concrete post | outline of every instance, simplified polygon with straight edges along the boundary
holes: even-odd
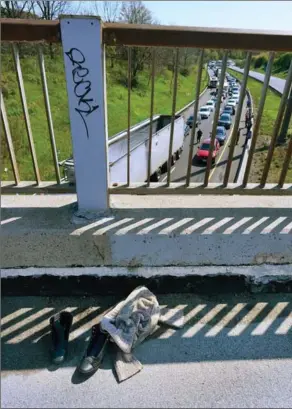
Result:
[[[60,21],[65,68],[73,149],[78,207],[79,211],[90,211],[97,212],[107,210],[109,206],[108,194],[107,133],[106,111],[104,51],[102,43],[102,33],[101,22],[98,17],[72,16],[61,16]]]

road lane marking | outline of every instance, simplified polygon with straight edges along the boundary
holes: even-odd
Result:
[[[167,177],[167,175],[162,179],[161,183],[162,182],[166,181]],[[175,167],[173,167],[170,172],[171,173],[173,173],[175,169]]]
[[[217,164],[220,163],[220,159],[221,160],[224,153],[228,144],[228,143],[233,131],[234,125],[233,125],[231,129],[228,137],[226,141],[223,149],[220,156],[219,157],[219,158],[216,163],[214,168],[210,174],[209,178],[209,182],[214,173],[217,167]]]

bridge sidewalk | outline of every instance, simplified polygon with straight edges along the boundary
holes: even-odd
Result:
[[[82,378],[75,370],[86,348],[91,326],[100,320],[101,314],[119,299],[115,297],[2,297],[2,408],[42,407],[46,408],[125,407],[268,407],[292,407],[291,387],[292,371],[291,305],[292,299],[291,294],[279,294],[200,296],[192,294],[158,295],[159,303],[171,307],[180,306],[184,311],[186,324],[182,330],[176,331],[161,328],[136,350],[136,356],[145,365],[141,373],[119,385],[113,374],[110,354],[106,358],[101,369],[90,378]],[[70,340],[68,361],[58,369],[50,365],[49,356],[50,342],[48,320],[51,315],[65,308],[71,308],[74,318]]]

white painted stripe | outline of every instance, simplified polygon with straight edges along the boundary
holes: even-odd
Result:
[[[269,217],[264,217],[262,218],[250,226],[246,229],[244,230],[242,234],[249,234],[254,230],[260,225],[269,219]]]
[[[211,337],[215,336],[225,327],[236,317],[240,311],[245,308],[246,304],[247,303],[239,303],[234,306],[230,312],[225,315],[222,319],[207,332],[205,336],[207,337]]]
[[[213,233],[218,229],[233,219],[235,218],[233,217],[228,217],[224,218],[218,222],[209,227],[201,233],[208,235]]]
[[[160,181],[163,182],[167,180],[167,175]],[[170,173],[173,173],[175,169],[175,167],[173,167],[170,171]]]
[[[275,332],[275,334],[280,335],[286,335],[291,328],[292,328],[292,311],[287,318],[286,318]]]
[[[182,235],[186,235],[191,234],[196,230],[205,225],[209,222],[213,220],[214,220],[213,216],[212,218],[205,218],[190,226],[185,229],[181,232]]]
[[[273,222],[267,226],[262,230],[260,234],[266,234],[271,233],[274,228],[276,227],[286,219],[288,218],[286,217],[280,217]]]
[[[34,321],[44,315],[54,310],[54,308],[44,308],[33,314],[27,318],[9,327],[1,332],[1,338],[2,338],[18,330],[24,326]]]
[[[130,231],[147,223],[155,219],[153,218],[145,218],[135,223],[131,224],[130,225],[120,229],[114,234],[119,235],[124,235],[128,233]]]
[[[27,312],[32,310],[32,308],[22,308],[18,310],[8,315],[7,315],[1,319],[1,326],[2,326],[24,314]]]
[[[289,234],[292,229],[292,222],[291,222],[283,228],[280,233],[281,234]]]
[[[1,226],[12,222],[22,218],[23,217],[13,217],[5,220],[1,220],[0,224]]]
[[[252,310],[248,312],[238,324],[230,331],[229,330],[228,336],[239,336],[253,321],[261,312],[268,304],[269,303],[257,303],[252,309]]]
[[[99,229],[94,232],[93,235],[102,235],[108,231],[128,222],[134,220],[133,218],[124,218],[114,223],[104,227],[104,228]]]
[[[172,218],[165,218],[149,226],[148,226],[137,232],[138,235],[141,235],[146,234],[158,227],[167,223],[174,219]]]
[[[158,234],[165,235],[169,234],[174,230],[189,222],[193,220],[193,218],[184,218],[171,225],[166,227],[166,228],[161,230]]]
[[[229,234],[233,233],[233,232],[244,224],[251,220],[253,218],[251,217],[244,217],[236,223],[226,229],[223,233],[224,234]]]
[[[104,224],[109,221],[114,220],[114,217],[106,217],[108,218],[103,218],[99,220],[81,227],[81,228],[75,230],[69,235],[78,235],[78,236],[89,230],[99,226],[103,224]]]
[[[276,305],[264,319],[252,332],[251,335],[257,336],[258,335],[263,335],[273,323],[275,320],[281,313],[289,304],[289,302],[280,302],[276,304]]]
[[[197,333],[203,328],[205,327],[207,323],[211,321],[215,316],[225,308],[226,308],[227,304],[218,304],[201,319],[195,324],[188,329],[182,336],[184,338],[188,338],[192,337]]]

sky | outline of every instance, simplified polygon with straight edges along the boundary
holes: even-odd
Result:
[[[144,4],[152,11],[154,17],[160,24],[189,26],[256,29],[261,30],[277,30],[292,31],[292,0],[283,1],[271,0],[255,1],[251,0],[245,1],[234,0],[226,1],[160,1],[151,1],[143,0]],[[91,1],[82,1],[82,8],[90,7]],[[76,1],[76,6],[81,3]]]
[[[160,24],[208,27],[240,28],[253,29],[288,30],[292,31],[292,1],[241,1],[236,0],[232,1],[144,1],[145,5],[153,12],[155,18],[159,20]]]

